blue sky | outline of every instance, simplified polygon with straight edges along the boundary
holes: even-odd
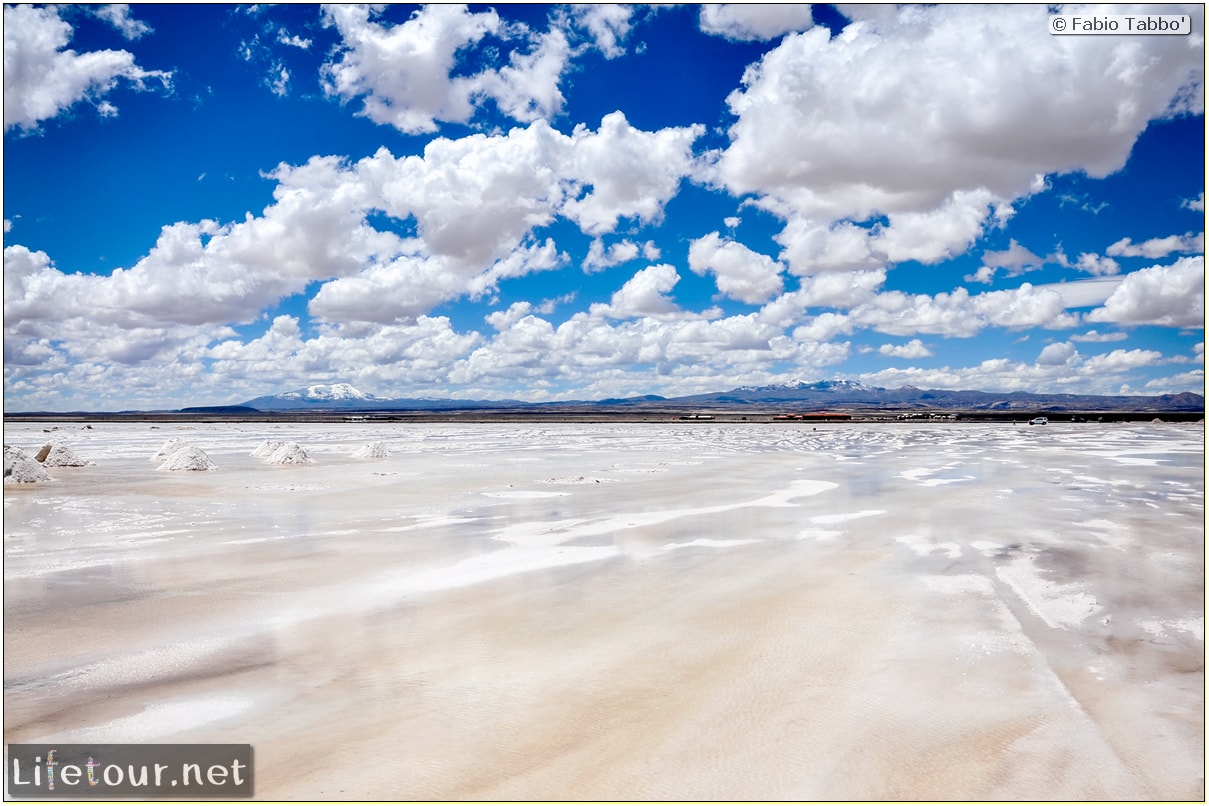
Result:
[[[847,378],[878,386],[1106,394],[1204,392],[1204,6],[1145,7],[1194,16],[1189,36],[1051,36],[1046,6],[552,5],[334,6],[137,5],[4,7],[4,398],[6,410],[140,409],[233,403],[314,383],[346,382],[381,397],[588,399],[647,394],[672,396],[799,379]]]

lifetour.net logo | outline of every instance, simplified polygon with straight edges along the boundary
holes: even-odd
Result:
[[[5,777],[7,795],[14,798],[26,797],[105,800],[120,797],[156,798],[251,797],[253,793],[252,746],[247,744],[12,744],[7,746]]]

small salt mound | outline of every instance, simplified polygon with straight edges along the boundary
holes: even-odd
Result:
[[[251,453],[251,457],[266,458],[271,457],[276,450],[281,447],[283,443],[279,441],[272,441],[267,439],[262,441],[260,445]]]
[[[150,461],[157,462],[164,462],[178,450],[185,446],[184,442],[180,439],[175,437],[167,440],[155,454],[150,459]]]
[[[47,467],[80,467],[90,465],[94,463],[80,457],[64,445],[58,444],[46,444],[35,458]]]
[[[309,457],[304,449],[296,442],[286,442],[276,449],[267,461],[272,464],[286,465],[301,464],[310,464],[315,462]]]
[[[4,483],[30,483],[53,480],[52,478],[39,463],[24,450],[12,446],[4,445]]]
[[[356,458],[386,458],[390,456],[390,451],[380,442],[366,443],[354,451],[352,455]]]
[[[4,445],[4,460],[5,476],[9,476],[13,465],[18,459],[25,458],[31,458],[27,452],[17,447],[9,445]]]
[[[6,457],[4,483],[31,483],[49,481],[53,479],[42,466],[31,457],[26,455],[14,458],[10,465]]]
[[[194,446],[182,446],[168,457],[158,468],[158,470],[177,471],[201,471],[217,469],[217,467],[203,450]]]

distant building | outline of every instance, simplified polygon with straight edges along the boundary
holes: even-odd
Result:
[[[824,421],[843,421],[851,419],[851,415],[844,413],[820,411],[819,412],[801,413],[796,413],[777,415],[773,417],[773,421],[811,421],[815,422]]]

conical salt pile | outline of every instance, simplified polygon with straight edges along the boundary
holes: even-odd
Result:
[[[158,470],[177,471],[201,471],[217,469],[217,467],[203,450],[194,446],[182,446],[168,457],[158,468]]]
[[[301,464],[311,464],[315,461],[309,457],[304,449],[296,442],[286,442],[276,449],[267,461],[272,464],[286,465]]]
[[[10,446],[4,446],[4,483],[33,483],[53,480],[43,467],[32,457],[23,450]]]
[[[271,457],[276,450],[283,444],[279,441],[272,441],[267,439],[262,441],[260,445],[250,454],[254,457],[265,458]]]
[[[90,465],[94,463],[80,457],[64,445],[58,444],[48,444],[38,453],[39,460],[46,467],[80,467]]]
[[[9,475],[13,464],[20,458],[31,458],[27,452],[17,447],[9,445],[4,445],[4,460],[5,476]]]
[[[149,459],[153,462],[163,462],[178,450],[184,446],[184,442],[180,439],[175,437],[167,440],[155,454]]]
[[[354,451],[352,455],[356,458],[386,458],[390,456],[390,451],[380,442],[366,443]]]

